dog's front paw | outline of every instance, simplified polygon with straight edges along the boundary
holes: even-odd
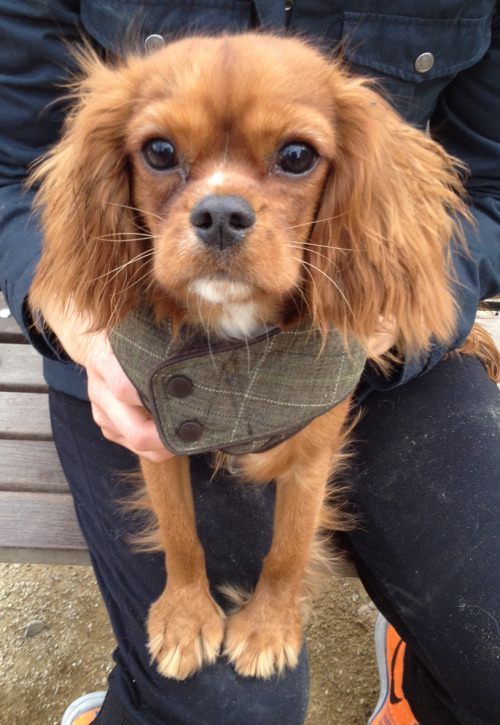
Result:
[[[276,674],[280,674],[287,668],[296,668],[302,643],[302,624],[298,606],[293,605],[276,607],[276,601],[272,607],[268,601],[254,596],[243,608],[229,618],[227,626],[224,653],[233,664],[238,674],[248,677],[257,677],[266,679]]]
[[[214,663],[220,651],[224,633],[224,614],[207,590],[193,587],[184,587],[180,589],[167,587],[160,598],[151,606],[148,619],[149,649],[153,659],[156,659],[158,670],[163,676],[179,680],[183,680],[195,673],[205,664]]]

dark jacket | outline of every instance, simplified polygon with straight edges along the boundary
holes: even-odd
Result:
[[[0,285],[12,312],[34,344],[45,356],[45,375],[52,386],[85,399],[85,374],[78,374],[73,364],[58,361],[52,347],[31,328],[25,302],[40,251],[40,234],[30,208],[33,193],[22,190],[29,164],[56,141],[64,112],[61,102],[51,104],[61,93],[60,83],[73,68],[65,41],[78,40],[82,29],[98,44],[114,52],[124,38],[133,36],[140,44],[151,33],[174,35],[190,29],[243,29],[256,25],[278,28],[289,27],[320,39],[322,44],[334,48],[340,43],[354,70],[379,78],[395,106],[412,124],[428,127],[450,152],[465,161],[471,171],[467,184],[477,228],[466,228],[470,257],[456,254],[457,288],[461,311],[456,345],[463,341],[471,327],[479,300],[500,292],[500,7],[492,0],[295,0],[290,11],[285,11],[285,0],[199,0],[188,2],[169,0],[100,0],[0,0]],[[392,383],[367,375],[367,383],[380,387],[404,382],[435,364],[447,350],[435,347],[426,359],[405,366]]]

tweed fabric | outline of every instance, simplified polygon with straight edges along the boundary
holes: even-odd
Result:
[[[163,443],[173,453],[181,455],[220,450],[241,454],[266,450],[297,433],[311,421],[342,402],[356,386],[363,369],[366,357],[362,347],[350,340],[347,348],[335,327],[330,329],[323,350],[321,334],[307,323],[285,331],[275,328],[251,340],[243,341],[212,339],[204,329],[184,326],[175,337],[170,321],[155,322],[147,308],[141,307],[126,318],[110,335],[111,345],[127,375],[138,390],[144,404],[153,416]]]

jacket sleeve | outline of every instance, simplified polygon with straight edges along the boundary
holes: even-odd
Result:
[[[441,96],[431,122],[437,138],[451,154],[464,161],[470,171],[465,181],[475,224],[464,227],[470,255],[455,254],[455,265],[458,279],[457,297],[461,311],[458,335],[458,345],[464,340],[473,323],[479,300],[496,295],[500,292],[500,7],[497,2],[495,14],[492,21],[491,45],[487,53],[477,64],[460,74]]]
[[[379,390],[396,387],[429,370],[451,349],[457,349],[467,337],[473,325],[479,301],[500,294],[500,7],[497,3],[491,26],[491,41],[489,49],[478,63],[457,75],[440,96],[430,122],[430,130],[434,138],[442,144],[448,152],[466,164],[468,171],[465,181],[473,222],[463,224],[468,253],[457,243],[453,256],[456,280],[454,284],[458,308],[457,334],[451,345],[434,347],[419,359],[408,361],[388,380],[367,366],[357,399],[362,400],[372,387]]]
[[[24,188],[30,164],[53,144],[58,136],[64,114],[62,104],[56,100],[64,92],[60,85],[67,76],[71,60],[66,42],[76,40],[79,36],[77,28],[79,2],[75,0],[3,0],[0,7],[0,46],[2,50],[0,58],[0,285],[12,313],[24,331],[41,351],[50,354],[41,337],[30,330],[29,317],[24,309],[26,298],[40,253],[41,237],[36,218],[31,209],[33,193]]]

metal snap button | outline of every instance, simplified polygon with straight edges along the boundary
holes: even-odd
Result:
[[[165,44],[165,40],[161,35],[157,34],[152,34],[145,39],[144,43],[145,49],[147,53],[151,53],[162,48]]]
[[[433,66],[435,60],[433,54],[429,52],[425,52],[418,56],[415,62],[415,70],[419,73],[427,73]]]
[[[170,378],[167,383],[167,389],[168,393],[174,397],[179,398],[184,398],[191,394],[193,387],[193,383],[188,377],[181,375],[175,375]]]
[[[204,429],[202,424],[195,420],[183,422],[179,427],[177,431],[179,438],[183,441],[187,443],[192,443],[197,441],[203,436]]]

